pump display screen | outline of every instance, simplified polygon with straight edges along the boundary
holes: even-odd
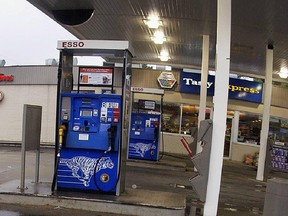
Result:
[[[92,110],[86,110],[82,109],[84,110],[80,110],[80,116],[85,117],[92,117]]]

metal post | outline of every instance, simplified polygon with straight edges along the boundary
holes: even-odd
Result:
[[[54,192],[56,184],[57,172],[58,160],[59,142],[59,127],[60,109],[60,99],[61,87],[62,73],[62,69],[63,53],[64,52],[60,51],[59,56],[59,61],[57,79],[57,86],[56,105],[56,113],[55,132],[55,152],[54,169],[54,173],[51,187],[51,191]]]
[[[183,118],[183,104],[181,104],[180,107],[180,120]],[[179,128],[178,133],[181,134],[182,122],[183,121],[180,121]]]
[[[20,184],[19,188],[22,192],[25,188],[25,171],[26,153],[26,138],[25,140],[26,135],[25,131],[26,125],[26,119],[27,121],[26,115],[27,111],[27,107],[25,104],[23,107],[23,114],[22,131],[22,135],[21,152],[21,171]]]
[[[231,0],[218,0],[217,13],[217,34],[216,57],[216,66],[215,85],[214,108],[213,122],[214,124],[213,129],[210,162],[207,190],[206,201],[204,207],[204,216],[216,216],[217,214],[218,205],[220,189],[223,160],[224,145],[226,125],[227,108],[228,104],[228,86],[229,82],[230,60],[230,52],[231,30]]]
[[[213,119],[214,109],[212,108],[214,107],[210,108],[210,114],[209,119]],[[214,98],[213,96],[213,100],[214,102]]]
[[[39,174],[40,160],[40,148],[36,150],[36,156],[35,171],[35,183],[39,183]]]
[[[240,112],[238,111],[234,111],[234,117],[232,121],[232,133],[231,131],[232,138],[232,142],[236,142],[238,141],[238,137],[239,123]]]
[[[160,145],[159,143],[158,146],[159,144],[158,150],[158,152],[161,150],[160,149],[161,146],[162,146],[161,152],[162,150],[162,154],[161,158],[163,157],[165,148],[164,143],[164,138],[162,129],[163,117],[163,107],[164,95],[161,95],[160,110],[160,114],[161,114],[160,118],[160,122],[159,127],[160,127],[159,131],[161,135],[158,136],[160,136],[160,140],[159,138],[161,145],[160,147]],[[159,157],[159,154],[159,153],[158,154]],[[160,157],[157,158],[160,159],[158,158]]]
[[[22,140],[21,153],[21,176],[19,189],[22,190],[26,189],[25,188],[25,168],[26,156],[25,145],[25,141]]]
[[[273,64],[273,47],[272,45],[267,47],[266,54],[266,69],[265,84],[264,103],[263,114],[262,127],[260,137],[260,144],[259,159],[257,173],[256,180],[263,181],[264,179],[264,173],[265,165],[266,153],[268,134],[269,130],[270,110],[271,103],[272,85]]]
[[[36,157],[35,177],[35,181],[39,179],[39,165],[40,143],[41,125],[42,107],[33,105],[24,104],[23,113],[22,134],[21,156],[21,174],[20,185],[18,188],[23,191],[25,189],[25,167],[26,155],[26,151],[33,150],[38,150],[38,154]]]
[[[207,89],[208,70],[209,62],[209,35],[203,35],[202,55],[202,61],[201,78],[201,82],[200,101],[199,107],[198,124],[198,129],[200,126],[200,122],[203,120],[205,120],[206,109]],[[199,141],[197,144],[196,153],[198,153],[202,151],[201,143]]]

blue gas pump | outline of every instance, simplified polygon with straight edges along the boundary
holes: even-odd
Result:
[[[161,141],[161,129],[162,103],[164,92],[163,90],[146,88],[132,87],[132,96],[136,93],[140,93],[153,94],[161,95],[161,103],[159,108],[157,112],[156,106],[156,102],[149,100],[138,100],[137,109],[133,109],[133,111],[131,114],[129,140],[128,159],[139,159],[146,160],[155,161],[159,160],[159,152]]]
[[[57,191],[77,191],[86,192],[90,191],[118,195],[125,190],[125,170],[127,154],[128,136],[126,135],[129,129],[130,104],[131,94],[130,86],[132,73],[131,70],[132,54],[129,49],[132,49],[127,41],[111,41],[83,40],[81,41],[58,41],[57,47],[60,51],[58,71],[57,94],[56,119],[55,148],[55,166],[53,180],[51,188],[52,192]],[[78,79],[76,83],[73,74],[73,56],[105,56],[109,55],[113,60],[113,56],[118,62],[122,56],[123,62],[123,67],[119,70],[121,73],[114,74],[114,65],[101,66],[79,66]],[[120,81],[117,85],[117,92],[114,88],[114,80]],[[76,45],[74,46],[67,46],[67,42]],[[76,84],[78,89],[73,89]],[[103,92],[99,95],[97,92]]]
[[[121,120],[120,116],[121,98],[119,95],[95,94],[88,93],[84,94],[72,93],[65,93],[61,95],[61,117],[60,124],[65,126],[66,130],[63,141],[63,146],[61,150],[60,159],[58,164],[57,183],[57,188],[61,190],[66,188],[92,190],[104,192],[115,192],[118,179],[118,157],[120,141],[120,135],[121,129],[120,124]]]
[[[160,116],[161,115],[157,114],[135,113],[131,113],[131,118],[130,139],[129,146],[129,151],[128,156],[131,160],[132,158],[136,159],[151,160],[155,161],[158,160],[159,154],[160,129],[159,125],[160,121]]]

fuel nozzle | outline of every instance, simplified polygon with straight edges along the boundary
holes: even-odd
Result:
[[[104,152],[106,153],[111,151],[112,149],[112,142],[113,136],[112,132],[113,134],[112,127],[111,127],[107,130],[108,132],[108,149]]]
[[[154,125],[154,142],[153,140],[154,144],[156,142],[158,142],[158,138],[159,128],[159,122],[155,122]]]
[[[115,142],[115,138],[117,131],[116,133],[117,129],[117,125],[115,124],[111,124],[111,125],[110,129],[109,127],[107,131],[108,133],[108,149],[105,151],[106,153],[111,151],[113,147],[113,145]]]
[[[66,130],[66,126],[65,125],[61,125],[59,128],[59,143],[61,146],[63,142],[64,132]]]

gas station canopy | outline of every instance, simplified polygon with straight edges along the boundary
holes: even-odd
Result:
[[[216,45],[217,1],[205,0],[185,0],[181,1],[171,0],[123,0],[119,1],[111,0],[80,0],[76,1],[66,0],[49,0],[45,1],[33,0],[28,1],[81,40],[121,40],[128,41],[134,49],[133,63],[154,64],[163,64],[181,68],[201,67],[202,35],[210,35],[210,53],[209,68],[213,70],[215,66]],[[280,78],[277,74],[282,68],[287,66],[288,54],[288,43],[287,39],[288,31],[288,15],[286,11],[288,7],[288,1],[282,0],[270,0],[258,1],[243,0],[239,1],[232,1],[231,52],[231,71],[245,75],[251,75],[263,77],[265,73],[265,55],[267,43],[274,44],[274,58],[273,67],[275,80]],[[152,13],[158,15],[161,22],[159,28],[164,34],[164,44],[155,44],[151,39],[156,30],[148,27],[145,22]],[[170,59],[166,62],[160,62],[159,55],[163,49],[169,52]],[[116,61],[112,58],[106,57],[106,61]]]

